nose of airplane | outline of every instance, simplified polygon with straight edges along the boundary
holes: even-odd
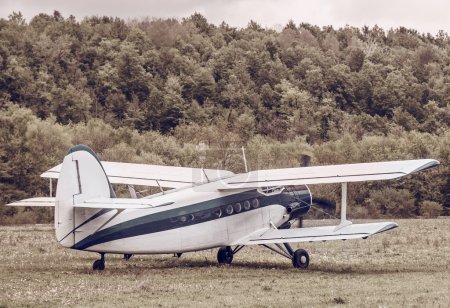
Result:
[[[291,202],[286,208],[287,213],[290,215],[289,218],[289,220],[295,219],[305,215],[309,210],[311,205],[309,203],[303,202],[299,202],[295,201],[297,202]]]

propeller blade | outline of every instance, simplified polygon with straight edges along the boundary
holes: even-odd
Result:
[[[313,198],[312,200],[312,204],[315,205],[321,206],[321,207],[329,209],[336,209],[336,205],[334,202],[324,198]]]

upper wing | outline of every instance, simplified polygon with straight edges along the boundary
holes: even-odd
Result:
[[[332,226],[300,228],[296,229],[268,229],[259,231],[259,232],[248,237],[240,240],[233,245],[255,245],[275,243],[300,242],[308,242],[319,241],[352,239],[361,238],[365,238],[372,235],[390,230],[399,226],[395,223],[391,222],[378,222],[380,223],[353,224],[343,227]]]
[[[294,168],[259,170],[237,175],[221,180],[218,189],[221,190],[241,188],[251,188],[288,185],[319,184],[352,182],[393,179],[409,174],[433,167],[439,165],[438,161],[430,159],[422,159],[418,160],[411,160],[369,163],[352,164],[321,166]]]
[[[205,169],[168,166],[129,163],[109,162],[103,161],[102,164],[106,174],[108,176],[110,183],[117,184],[122,184],[137,185],[173,188],[185,187],[192,184],[215,180],[221,178],[232,176],[235,173],[225,170]],[[60,164],[43,173],[40,177],[49,178],[58,178],[61,168]]]

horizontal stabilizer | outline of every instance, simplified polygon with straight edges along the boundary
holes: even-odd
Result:
[[[238,243],[233,243],[236,245],[255,245],[276,243],[299,242],[312,242],[317,241],[340,240],[363,238],[379,233],[387,231],[398,227],[397,223],[389,222],[381,222],[379,223],[353,224],[340,228],[336,228],[336,226],[314,227],[291,229],[284,229],[280,230],[276,229],[269,229],[258,234],[245,239],[240,240]]]
[[[193,168],[169,166],[130,163],[110,162],[102,161],[101,163],[109,180],[110,183],[115,184],[140,185],[145,186],[172,188],[177,188],[189,186],[198,183],[204,183],[218,179],[234,175],[234,173],[226,170]],[[49,178],[58,178],[61,170],[61,165],[57,165],[43,173],[40,177]]]
[[[125,209],[145,209],[169,205],[174,202],[170,202],[159,204],[152,204],[148,199],[106,198],[97,198],[95,199],[87,200],[83,202],[74,205],[75,208],[103,209],[116,209],[120,210]],[[55,197],[37,197],[35,198],[25,199],[7,204],[8,206],[41,207],[55,207]]]
[[[169,205],[174,202],[169,202],[155,205],[147,199],[139,199],[117,198],[96,198],[98,199],[93,199],[82,202],[74,205],[75,208],[103,209],[115,209],[119,210],[128,209],[145,209],[163,206]]]
[[[55,198],[53,197],[37,197],[33,198],[25,199],[18,201],[17,201],[7,204],[9,206],[19,206],[32,207],[36,206],[45,207],[54,207],[55,205]]]
[[[354,182],[395,179],[403,176],[437,166],[439,162],[432,159],[422,159],[418,160],[409,160],[367,163],[335,165],[277,169],[259,170],[236,175],[221,181],[218,190],[236,189],[266,187],[289,185],[327,184],[336,183]]]

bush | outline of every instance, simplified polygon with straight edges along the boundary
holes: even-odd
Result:
[[[369,196],[366,200],[367,205],[370,213],[372,217],[382,216],[399,217],[405,218],[406,217],[411,217],[415,215],[415,200],[412,194],[408,190],[402,189],[398,190],[391,188],[385,188],[381,190],[374,190],[370,192]]]
[[[443,210],[443,207],[439,203],[431,201],[425,200],[422,204],[420,208],[420,215],[429,218],[435,218],[442,214]]]

